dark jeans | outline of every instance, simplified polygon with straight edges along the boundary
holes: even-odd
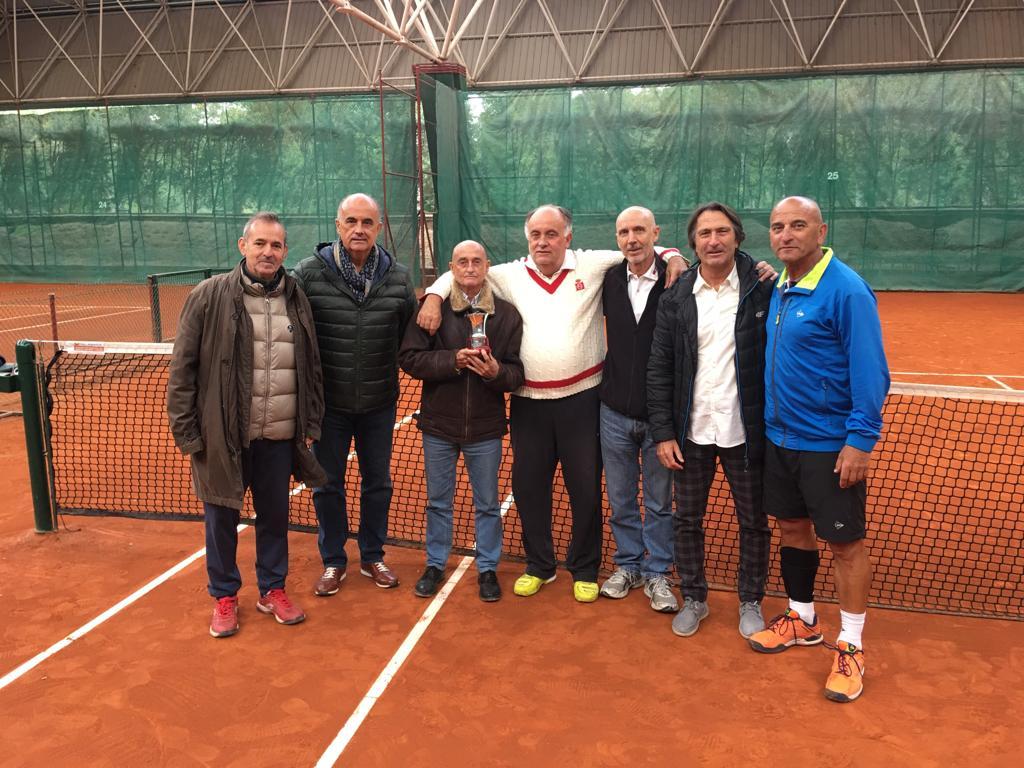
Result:
[[[312,449],[328,477],[327,485],[314,489],[313,500],[319,526],[318,545],[324,566],[345,569],[347,562],[345,546],[349,531],[346,497],[345,478],[350,448],[354,439],[361,479],[360,500],[360,521],[357,539],[362,564],[382,561],[384,557],[383,545],[388,531],[388,513],[393,490],[390,468],[396,407],[393,405],[367,413],[351,413],[328,410],[325,414],[320,439]]]
[[[288,569],[288,522],[290,479],[292,471],[293,449],[292,440],[254,440],[242,453],[243,482],[251,491],[256,518],[256,570],[258,586],[261,596],[271,589],[284,588]],[[236,558],[240,510],[204,502],[208,591],[214,598],[235,595],[242,584]]]
[[[513,450],[512,486],[517,510],[522,524],[523,543],[527,558],[527,573],[546,580],[555,574],[556,564],[552,535],[552,487],[556,464],[561,464],[564,482],[569,495],[572,517],[572,533],[565,564],[576,581],[596,581],[601,558],[602,512],[598,387],[563,398],[546,400],[512,396],[510,410],[510,427]]]

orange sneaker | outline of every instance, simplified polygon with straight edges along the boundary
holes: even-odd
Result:
[[[817,620],[812,624],[805,623],[795,611],[790,609],[772,619],[764,630],[754,633],[748,640],[752,649],[762,653],[779,653],[795,645],[811,646],[821,643],[823,639],[822,635],[819,631]]]
[[[835,657],[824,690],[825,697],[833,701],[844,703],[852,702],[860,696],[863,691],[863,678],[865,671],[864,654],[861,648],[843,641],[838,641],[836,646],[826,645],[835,651]]]

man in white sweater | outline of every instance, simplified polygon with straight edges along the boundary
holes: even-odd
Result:
[[[572,220],[569,210],[549,203],[529,212],[524,226],[530,255],[524,260],[493,266],[487,275],[497,295],[515,305],[523,319],[523,336],[520,354],[527,378],[511,398],[510,427],[513,451],[512,488],[522,525],[528,567],[514,585],[515,595],[530,596],[555,579],[556,562],[551,530],[553,477],[560,462],[572,513],[572,534],[565,562],[574,580],[573,595],[578,602],[594,602],[598,595],[597,577],[601,559],[601,466],[598,392],[606,350],[603,325],[602,284],[607,269],[623,261],[620,251],[571,250]],[[451,289],[450,273],[441,276],[428,291],[419,318],[420,326],[432,332],[437,328],[440,305]],[[673,248],[661,256],[670,259],[666,282],[670,286],[687,265]]]

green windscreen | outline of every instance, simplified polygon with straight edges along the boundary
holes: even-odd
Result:
[[[0,280],[134,282],[150,273],[233,265],[239,257],[236,243],[248,214],[264,209],[280,213],[288,229],[290,266],[310,253],[317,242],[333,239],[337,204],[343,196],[360,190],[383,200],[381,104],[377,94],[354,97],[318,97],[189,104],[117,106],[0,113]],[[411,175],[415,166],[414,113],[411,99],[401,94],[386,96],[384,152],[391,164]],[[415,183],[390,178],[387,187],[388,213],[395,219],[388,244],[406,264],[416,262]]]
[[[740,210],[747,233],[746,250],[768,259],[767,223],[771,204],[788,194],[817,198],[830,227],[828,243],[877,289],[1020,291],[1024,287],[1024,69],[688,82],[662,85],[456,92],[437,106],[449,111],[440,129],[423,156],[440,149],[437,185],[425,184],[436,231],[446,249],[462,238],[481,239],[498,262],[523,255],[522,214],[541,202],[557,202],[574,210],[577,246],[613,247],[613,216],[626,205],[641,204],[655,210],[665,244],[685,245],[685,219],[696,205],[716,198]],[[317,241],[333,239],[336,202],[355,190],[386,197],[391,228],[386,240],[405,264],[417,265],[415,112],[408,95],[389,91],[383,111],[376,95],[265,99],[216,103],[97,107],[0,113],[0,280],[136,282],[149,273],[231,265],[237,257],[236,241],[246,216],[259,208],[281,212],[289,230],[289,266],[308,254]]]
[[[661,243],[685,246],[688,211],[710,199],[726,202],[741,212],[747,235],[746,250],[769,259],[767,227],[771,205],[786,195],[798,194],[818,199],[829,227],[828,243],[877,289],[984,291],[1019,291],[1024,284],[1024,71],[970,71],[919,74],[888,74],[759,80],[687,82],[661,86],[470,92],[465,97],[466,129],[461,156],[463,237],[480,237],[497,262],[524,255],[523,213],[543,201],[569,206],[575,217],[574,243],[581,247],[614,247],[614,216],[631,203],[652,208],[662,229]]]

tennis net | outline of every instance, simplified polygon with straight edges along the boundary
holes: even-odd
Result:
[[[872,603],[880,606],[1024,620],[1024,525],[1022,468],[1024,464],[1024,392],[894,385],[885,405],[885,433],[875,452],[868,499],[869,546],[875,566]],[[168,519],[201,519],[203,508],[192,493],[188,461],[177,452],[167,426],[165,395],[171,345],[64,342],[51,358],[51,344],[39,342],[37,351],[45,401],[44,433],[48,435],[52,502],[55,513],[112,515]],[[420,438],[413,419],[419,404],[419,383],[403,377],[394,433],[392,469],[394,488],[389,535],[394,544],[423,546],[425,493]],[[733,589],[738,563],[737,528],[727,484],[719,473],[713,486],[705,520],[707,577],[712,586]],[[511,452],[507,443],[498,486],[509,512],[505,520],[504,550],[508,558],[522,559],[521,530],[511,494]],[[457,551],[472,552],[473,520],[468,480],[460,466],[453,537]],[[555,545],[563,561],[570,538],[568,496],[557,476],[553,493]],[[298,486],[292,498],[292,528],[311,532],[317,527],[310,490]],[[359,511],[357,458],[350,456],[347,480],[350,526],[357,528]],[[816,593],[823,599],[835,599],[831,557],[825,550]],[[775,530],[769,591],[781,594]],[[605,527],[603,566],[611,570],[614,541]],[[249,502],[242,516],[253,516]]]

